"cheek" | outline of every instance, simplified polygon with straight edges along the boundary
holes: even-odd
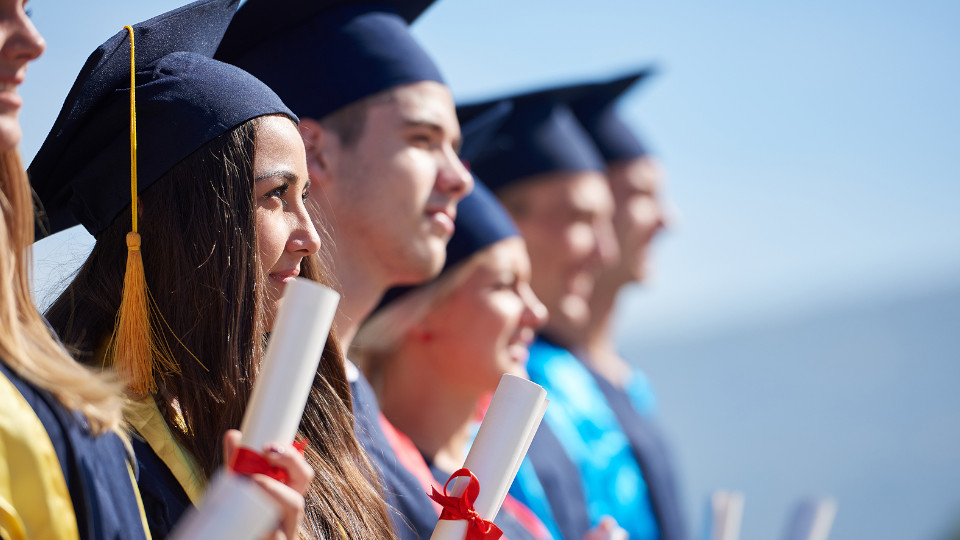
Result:
[[[491,341],[496,338],[509,338],[517,328],[522,310],[522,304],[516,298],[510,298],[513,293],[501,292],[492,294],[482,306],[478,306],[477,315],[485,322],[485,326],[489,331],[488,337]]]
[[[570,260],[579,260],[587,256],[592,252],[595,241],[594,231],[590,225],[585,223],[578,223],[568,227],[565,237],[565,244]]]
[[[438,170],[436,158],[430,151],[414,147],[410,147],[397,154],[390,167],[391,177],[396,178],[403,178],[405,182],[398,182],[394,184],[397,191],[402,190],[406,197],[425,202],[435,187]]]
[[[258,260],[265,271],[276,263],[283,251],[287,236],[285,233],[286,227],[282,217],[273,212],[258,208],[256,216],[256,229]]]

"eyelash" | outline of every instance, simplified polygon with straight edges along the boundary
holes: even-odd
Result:
[[[266,193],[265,198],[276,198],[285,206],[288,204],[285,197],[289,189],[289,184],[283,184]],[[309,184],[304,190],[301,196],[302,201],[307,201],[310,195]]]

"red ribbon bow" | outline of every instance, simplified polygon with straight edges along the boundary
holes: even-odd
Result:
[[[504,534],[493,522],[483,519],[474,508],[474,503],[479,494],[479,482],[475,475],[468,468],[462,468],[452,474],[443,488],[444,493],[440,494],[434,487],[429,497],[443,507],[440,517],[441,520],[465,520],[469,523],[465,540],[497,540]],[[458,497],[447,495],[447,488],[451,481],[459,477],[469,477],[469,482],[462,495]]]
[[[288,475],[285,469],[280,467],[271,465],[261,454],[245,447],[239,447],[235,451],[230,461],[229,468],[236,473],[245,475],[262,474],[270,477],[282,483],[286,484],[288,480]],[[308,445],[308,440],[294,442],[293,447],[302,455],[306,446]]]

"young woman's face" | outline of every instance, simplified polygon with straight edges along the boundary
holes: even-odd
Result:
[[[268,328],[272,325],[285,285],[299,274],[302,259],[316,252],[320,246],[320,239],[303,203],[309,195],[309,182],[303,142],[294,123],[286,117],[270,116],[262,119],[257,129],[254,162],[254,191],[256,202],[256,225],[259,263],[263,273],[267,278],[267,302]]]
[[[530,264],[522,238],[514,237],[498,242],[475,255],[478,259],[471,267],[470,273],[458,287],[437,303],[422,323],[425,338],[434,348],[435,368],[449,378],[451,384],[459,387],[475,385],[478,392],[493,391],[504,373],[524,375],[529,346],[537,330],[546,320],[547,310],[530,289]]]
[[[0,0],[0,151],[10,150],[20,142],[21,130],[18,117],[23,101],[17,92],[17,87],[25,80],[27,63],[41,55],[45,48],[45,42],[24,11],[25,0]]]

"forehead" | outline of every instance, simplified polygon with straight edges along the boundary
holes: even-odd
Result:
[[[305,149],[297,128],[293,121],[284,116],[271,115],[260,118],[257,123],[255,138],[254,166],[255,170],[283,165],[291,167],[305,166]]]
[[[655,192],[659,189],[661,182],[661,173],[657,164],[651,157],[644,157],[613,164],[608,168],[608,177],[613,191],[630,191]]]
[[[371,116],[379,118],[386,122],[415,123],[421,123],[432,124],[452,133],[459,135],[459,126],[456,115],[454,101],[451,93],[445,85],[432,81],[423,81],[396,87],[385,93],[385,99],[376,99],[370,104]]]
[[[545,211],[565,211],[589,213],[611,213],[613,206],[613,201],[609,186],[603,176],[596,172],[578,172],[576,173],[549,173],[530,180],[523,185],[517,186],[520,190],[519,194],[529,208]]]

